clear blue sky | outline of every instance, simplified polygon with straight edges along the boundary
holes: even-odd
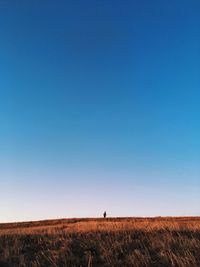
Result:
[[[17,221],[62,217],[76,217],[101,216],[105,209],[110,216],[199,215],[200,166],[200,9],[200,1],[171,0],[167,1],[153,0],[132,1],[106,0],[56,0],[25,0],[15,1],[2,0],[0,4],[0,186],[0,221]]]

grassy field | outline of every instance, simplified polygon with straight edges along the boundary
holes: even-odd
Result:
[[[200,217],[182,217],[178,218],[170,217],[158,217],[156,218],[121,218],[95,219],[66,219],[18,223],[0,224],[0,267],[9,267],[22,266],[31,267],[42,266],[46,267],[51,266],[67,266],[71,267],[75,266],[90,267],[110,266],[161,267],[176,266],[185,267],[200,266]]]

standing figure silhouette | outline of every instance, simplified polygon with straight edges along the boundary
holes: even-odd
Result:
[[[106,212],[106,211],[104,211],[103,216],[105,219],[107,215]]]

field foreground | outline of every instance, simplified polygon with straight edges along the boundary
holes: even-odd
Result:
[[[86,267],[132,266],[137,267],[161,267],[176,266],[185,267],[200,266],[200,217],[158,217],[156,218],[121,218],[95,219],[66,219],[32,222],[0,224],[0,267],[13,267],[17,266],[24,267],[54,266],[73,267],[79,266]]]

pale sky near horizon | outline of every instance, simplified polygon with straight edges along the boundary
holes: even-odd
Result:
[[[0,222],[70,217],[100,217],[105,209],[109,216],[165,216],[200,215],[200,89],[200,1],[179,0],[159,1],[80,0],[34,0],[26,1],[2,0],[0,4],[0,189]]]

